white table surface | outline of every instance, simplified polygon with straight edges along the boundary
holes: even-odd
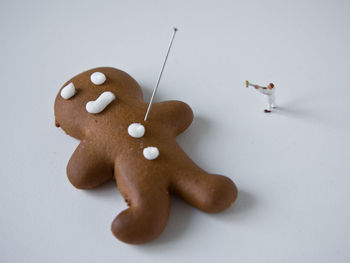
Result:
[[[7,262],[209,262],[350,262],[350,160],[350,110],[350,1],[57,1],[6,1],[0,2],[1,139],[0,228],[0,262]],[[169,223],[163,234],[156,241],[140,246],[132,246],[116,240],[110,231],[111,222],[126,206],[114,183],[109,183],[95,190],[85,191],[76,190],[66,178],[65,167],[78,142],[54,127],[53,104],[58,90],[65,81],[84,70],[99,66],[112,66],[128,71],[144,88],[145,98],[149,98],[164,56],[173,25],[179,28],[156,100],[177,99],[187,102],[194,110],[195,118],[191,127],[178,138],[178,142],[199,165],[210,172],[224,174],[235,181],[240,191],[237,202],[224,213],[210,215],[200,212],[178,199],[173,200]],[[264,114],[265,98],[252,88],[246,89],[243,84],[246,79],[264,85],[271,81],[275,82],[278,110],[270,115]]]

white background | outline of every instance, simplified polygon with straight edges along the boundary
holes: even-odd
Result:
[[[218,262],[350,262],[350,257],[350,166],[349,162],[350,56],[350,1],[82,1],[2,1],[0,5],[0,60],[1,88],[0,173],[0,262],[7,262]],[[187,102],[194,109],[195,117],[192,126],[177,139],[187,153],[202,167],[210,172],[224,174],[235,181],[240,191],[237,202],[224,213],[209,215],[201,212],[174,198],[169,223],[163,234],[156,241],[140,246],[127,245],[115,239],[110,231],[111,222],[126,206],[114,183],[109,183],[95,190],[85,191],[76,190],[66,178],[65,167],[78,142],[54,126],[53,103],[58,90],[65,81],[84,70],[99,66],[112,66],[127,71],[141,84],[148,101],[163,59],[173,26],[179,28],[156,100],[177,99]],[[265,97],[252,88],[246,89],[243,84],[246,79],[265,86],[270,81],[275,82],[278,110],[270,115],[264,114]]]

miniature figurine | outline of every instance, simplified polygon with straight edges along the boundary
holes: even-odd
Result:
[[[264,110],[265,113],[269,113],[273,110],[272,109],[276,108],[275,101],[275,89],[276,89],[273,83],[270,83],[265,87],[254,84],[249,83],[249,81],[246,81],[246,87],[251,86],[252,86],[260,92],[266,96],[268,104],[268,108]]]

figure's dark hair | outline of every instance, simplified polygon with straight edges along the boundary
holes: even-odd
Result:
[[[274,88],[274,84],[273,83],[269,83],[269,85],[273,88]]]

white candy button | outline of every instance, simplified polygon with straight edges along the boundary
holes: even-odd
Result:
[[[148,148],[144,148],[143,153],[144,157],[149,160],[153,160],[157,158],[159,155],[159,151],[157,147],[146,147]]]
[[[131,137],[138,138],[142,138],[145,133],[145,128],[142,124],[138,123],[133,123],[129,125],[128,129],[128,133]]]
[[[91,74],[90,78],[93,84],[97,85],[101,85],[102,84],[106,81],[106,77],[103,73],[99,72],[93,72],[95,73]]]

